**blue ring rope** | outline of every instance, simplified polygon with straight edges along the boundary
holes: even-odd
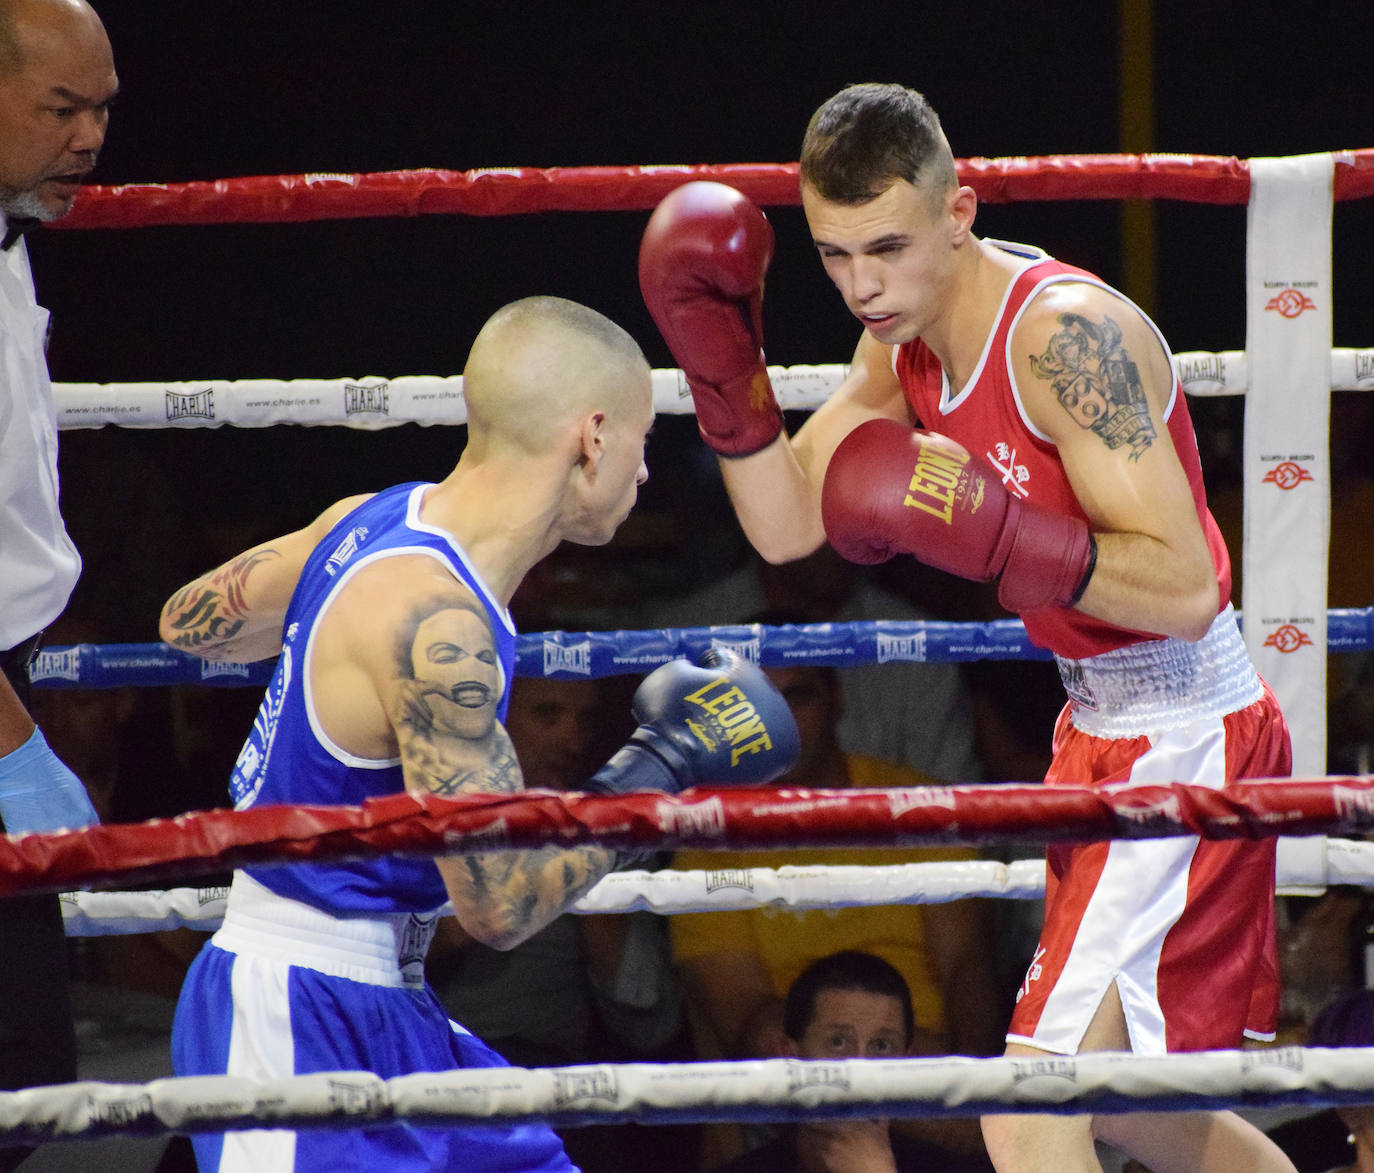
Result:
[[[520,635],[517,647],[517,675],[577,679],[644,673],[677,657],[693,658],[713,646],[728,645],[769,668],[805,664],[844,667],[895,661],[937,662],[1048,659],[1050,653],[1031,644],[1019,619],[980,622],[912,621],[866,621],[775,626],[750,625],[579,632],[550,631]],[[29,671],[34,687],[69,688],[153,687],[192,683],[216,686],[264,686],[270,678],[275,660],[248,664],[207,662],[162,643],[57,646],[42,650]],[[1374,648],[1374,607],[1355,609],[1333,609],[1328,612],[1328,652],[1357,652]]]

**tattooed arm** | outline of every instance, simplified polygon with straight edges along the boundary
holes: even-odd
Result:
[[[1173,369],[1168,355],[1145,319],[1127,301],[1093,285],[1071,283],[1052,286],[1036,298],[1013,334],[1014,371],[1025,409],[1032,422],[1055,442],[1078,501],[1087,514],[1098,545],[1097,566],[1078,607],[1086,613],[1122,627],[1194,640],[1203,636],[1219,609],[1215,573],[1188,480],[1168,431],[1165,415],[1173,389]]]
[[[205,659],[250,662],[274,657],[280,652],[282,621],[302,567],[314,547],[340,519],[368,498],[360,496],[339,501],[302,529],[251,548],[177,590],[163,606],[159,626],[160,638],[174,647]]]
[[[487,616],[473,594],[445,574],[432,574],[423,593],[416,595],[403,616],[386,691],[388,716],[398,744],[408,791],[441,795],[517,793],[524,787],[512,742],[495,715],[503,684]],[[611,869],[611,853],[591,847],[566,850],[552,848],[443,857],[436,860],[462,928],[471,936],[497,949],[510,949],[551,922]]]

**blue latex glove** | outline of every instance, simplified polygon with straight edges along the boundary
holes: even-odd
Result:
[[[83,783],[52,751],[39,729],[35,728],[31,737],[17,749],[0,758],[0,816],[9,835],[80,828],[100,822]]]

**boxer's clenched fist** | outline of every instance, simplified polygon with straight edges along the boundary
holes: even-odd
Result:
[[[744,456],[768,446],[782,431],[782,418],[768,378],[763,352],[762,303],[764,279],[773,252],[774,234],[762,212],[745,196],[724,184],[698,180],[679,187],[662,200],[651,217],[642,238],[638,266],[642,297],[686,378],[693,397],[700,433],[708,445],[724,456]]]
[[[954,440],[886,419],[875,419],[857,426],[836,449],[826,472],[822,495],[822,516],[827,537],[836,550],[851,562],[875,563],[904,552],[929,565],[977,582],[999,578],[998,600],[1009,610],[1019,612],[1049,605],[1069,606],[1079,599],[1097,562],[1095,541],[1082,519],[1061,516],[1010,494],[989,468]]]

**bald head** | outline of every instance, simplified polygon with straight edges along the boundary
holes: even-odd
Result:
[[[603,315],[578,303],[555,297],[532,297],[506,305],[489,319],[475,339],[464,373],[464,393],[467,401],[470,441],[509,442],[536,454],[546,449],[553,434],[566,424],[598,410],[614,417],[646,405],[651,395],[648,363],[630,335]]]
[[[55,37],[64,40],[76,37],[93,43],[108,42],[103,25],[93,8],[83,0],[0,0],[0,75],[22,70],[43,43]]]
[[[108,127],[109,107],[118,87],[110,43],[98,16],[85,0],[0,0],[0,209],[7,215],[53,220],[69,211],[82,183],[94,167]]]

